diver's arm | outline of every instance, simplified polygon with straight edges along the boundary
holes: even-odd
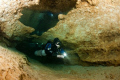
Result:
[[[61,54],[57,54],[57,58],[64,58],[65,57],[64,54],[65,51],[61,48],[60,50],[59,48],[59,53]]]

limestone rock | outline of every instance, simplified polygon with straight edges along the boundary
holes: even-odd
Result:
[[[94,6],[98,4],[99,0],[87,0],[87,1],[90,5]]]
[[[14,49],[3,47],[0,46],[0,80],[73,80],[77,78],[79,80],[91,80],[89,79],[84,78],[86,79],[84,79],[80,78],[77,74],[73,73],[76,72],[71,69],[70,71],[70,68],[63,72],[61,72],[61,68],[61,66],[59,65],[53,65],[56,67],[60,69],[60,72],[59,70],[57,71],[45,66],[46,65],[40,64],[40,62],[33,60],[29,59],[30,61],[29,63],[25,55],[19,52]],[[65,71],[68,71],[69,69],[70,73],[71,74],[63,74],[68,72]],[[62,69],[63,70],[65,70],[68,66],[66,66],[66,68]]]
[[[59,20],[61,20],[65,19],[65,15],[61,14],[59,14],[58,17]]]
[[[57,13],[61,12],[59,13],[66,11],[67,11],[73,8],[73,6],[74,8],[77,0],[41,0],[39,3],[39,5],[35,5],[30,7],[31,9],[39,11],[49,11]]]
[[[3,36],[7,37],[8,39],[20,41],[24,39],[25,37],[29,37],[29,34],[34,31],[34,28],[28,27],[24,25],[20,22],[16,20],[16,22],[14,22],[11,26],[9,23],[1,24],[6,27],[3,28],[2,26],[1,29],[4,34]]]
[[[46,10],[44,11],[48,10],[54,12],[58,12],[65,11],[72,8],[74,5],[75,7],[75,4],[76,0],[63,0],[65,1],[61,0],[53,1],[49,0],[51,1],[47,0],[49,1],[44,0],[40,1],[41,0],[14,0],[10,1],[12,0],[9,1],[5,0],[1,0],[0,3],[0,30],[1,36],[2,36],[8,39],[17,40],[21,40],[25,37],[27,37],[30,33],[34,31],[34,29],[26,26],[19,22],[18,19],[21,17],[22,13],[21,14],[22,10],[22,9],[26,8],[30,8],[36,10],[42,11]]]
[[[79,59],[86,62],[96,63],[105,62],[107,65],[112,64],[116,65],[120,64],[120,55],[119,53],[120,49],[119,45],[120,47],[120,13],[120,1],[118,0],[113,1],[109,0],[103,1],[105,0],[99,0],[99,4],[96,6],[83,6],[87,4],[82,4],[81,7],[70,11],[66,16],[67,17],[63,20],[60,20],[57,25],[46,32],[40,37],[41,42],[44,42],[48,40],[52,40],[56,37],[60,38],[64,46],[68,52],[68,53],[73,54],[77,53],[79,57],[78,59]],[[72,57],[71,60],[72,62]],[[80,61],[79,62],[80,64]]]
[[[22,14],[21,13],[21,12],[24,7],[28,7],[32,5],[37,5],[39,2],[39,0],[32,0],[34,1],[28,0],[9,0],[11,1],[4,0],[0,0],[0,30],[1,36],[6,37],[8,39],[17,40],[21,40],[21,38],[19,38],[24,36],[25,37],[24,35],[29,35],[29,32],[30,34],[33,30],[34,32],[34,29],[28,27],[19,22],[18,20]]]
[[[21,55],[16,52],[14,52],[11,50],[9,50],[0,46],[0,64],[1,62],[0,67],[0,79],[2,80],[6,79],[4,80],[11,80],[9,79],[14,80],[14,79],[19,80],[32,80],[30,77],[30,75],[26,73],[23,69],[24,68],[27,66],[28,66],[25,56]],[[34,77],[33,79],[35,79]]]
[[[0,36],[0,45],[6,47],[7,46],[11,46],[11,43],[11,42],[6,39],[5,38]],[[13,46],[15,44],[13,43],[12,43]]]

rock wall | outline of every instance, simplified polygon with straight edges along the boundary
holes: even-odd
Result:
[[[36,78],[31,79],[29,74],[27,74],[25,70],[23,68],[27,67],[28,65],[26,57],[23,55],[19,54],[13,50],[9,50],[0,46],[0,64],[1,62],[0,67],[0,80],[32,80]]]
[[[69,11],[67,15],[59,15],[59,23],[53,28],[52,28],[45,33],[39,38],[41,42],[45,42],[49,39],[52,40],[56,37],[59,37],[62,42],[64,47],[67,51],[68,53],[72,55],[77,54],[77,56],[73,58],[72,59],[73,56],[70,57],[71,62],[78,64],[82,62],[81,61],[94,63],[104,62],[109,65],[110,64],[119,65],[117,64],[120,64],[119,56],[120,58],[119,52],[119,48],[120,44],[119,39],[120,32],[119,28],[120,24],[120,14],[119,16],[120,9],[120,5],[119,0],[92,0],[76,0],[66,1],[68,0],[63,1],[43,1],[39,2],[39,0],[19,0],[9,1],[5,0],[1,0],[0,3],[0,36],[1,42],[5,42],[1,44],[3,45],[8,44],[8,45],[12,44],[8,41],[11,40],[18,40],[20,41],[27,37],[29,37],[29,33],[33,32],[35,30],[32,28],[24,25],[18,20],[22,14],[21,13],[22,9],[26,7],[26,8],[30,8],[36,10],[49,10],[55,12],[60,12],[65,10],[65,11],[74,6],[74,5],[76,1],[76,8],[70,11]],[[60,5],[63,3],[63,6]],[[36,5],[40,4],[39,5],[39,6]]]
[[[76,57],[78,60],[78,64],[80,63],[81,65],[81,61],[85,62],[96,63],[104,63],[108,65],[119,65],[120,63],[120,53],[119,55],[120,47],[120,13],[120,1],[118,0],[95,0],[78,0],[76,5],[76,9],[71,10],[65,17],[64,15],[64,19],[60,19],[60,20],[57,25],[46,32],[40,37],[41,42],[45,42],[48,40],[52,40],[56,37],[60,38],[60,39],[62,42],[68,53],[73,54],[77,53],[79,57],[80,58]],[[76,59],[75,62],[74,59],[72,60],[72,56],[70,60],[74,62],[76,63]]]
[[[28,26],[22,24],[19,20],[19,19],[23,14],[21,13],[24,8],[29,8],[33,10],[37,10],[38,12],[41,11],[48,11],[46,10],[54,12],[68,11],[66,10],[70,9],[75,6],[75,4],[76,0],[69,0],[71,1],[67,0],[61,1],[62,0],[53,1],[55,0],[50,1],[44,0],[15,0],[9,1],[5,0],[1,0],[0,3],[0,36],[2,36],[7,40],[8,38],[8,42],[10,40],[16,40],[20,41],[29,36],[30,33],[34,31],[34,29]],[[65,5],[66,6],[61,6],[61,5]]]
[[[80,78],[76,72],[69,67],[66,71],[66,68],[68,68],[68,66],[67,66],[63,69],[64,66],[58,65],[53,65],[53,67],[47,66],[43,65],[45,64],[40,64],[40,62],[33,60],[29,59],[29,62],[27,59],[25,55],[13,49],[9,48],[10,49],[3,47],[0,46],[0,80],[72,80],[76,79],[81,80],[93,80],[86,77],[84,79]],[[62,68],[62,72],[61,70]]]
[[[30,5],[35,5],[36,4],[37,5],[39,1],[40,0],[35,0],[33,1],[29,0],[23,1],[25,0],[21,0],[17,1],[19,0],[9,1],[5,0],[1,0],[0,3],[0,16],[1,14],[0,19],[0,30],[5,37],[10,38],[14,36],[15,35],[17,34],[14,34],[15,29],[17,32],[18,26],[22,26],[18,28],[20,29],[21,28],[27,27],[28,26],[22,25],[23,24],[18,21],[18,20],[22,14],[21,13],[22,8],[32,6]],[[28,32],[28,34],[33,31],[34,31],[31,27],[30,31],[26,31]],[[28,29],[29,28],[25,29],[28,30]],[[23,31],[22,28],[21,31]]]
[[[39,11],[50,11],[55,13],[59,13],[63,12],[68,11],[74,7],[75,7],[76,1],[78,0],[40,0],[39,5],[34,5],[30,7],[31,9]]]

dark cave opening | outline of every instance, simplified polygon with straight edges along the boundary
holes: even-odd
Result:
[[[45,48],[45,44],[41,43],[32,42],[32,39],[27,39],[29,40],[25,40],[23,41],[18,43],[15,47],[15,49],[23,53],[24,55],[25,53],[25,57],[26,56],[28,61],[31,62],[31,59],[38,61],[43,64],[45,65],[48,64],[64,64],[62,65],[68,64],[66,65],[70,64],[69,60],[65,57],[66,58],[57,58],[57,56],[37,56],[35,55],[35,51],[39,50],[43,50]]]
[[[19,20],[22,23],[27,26],[29,26],[35,29],[36,30],[32,33],[31,34],[31,35],[35,34],[39,36],[40,36],[49,29],[55,26],[59,20],[58,19],[58,15],[62,13],[53,13],[49,11],[43,11],[41,12],[28,9],[24,9],[22,12],[22,14],[23,14]],[[35,38],[28,38],[23,41],[18,43],[15,48],[19,51],[22,52],[28,57],[38,61],[44,64],[46,63],[57,64],[62,64],[66,63],[64,61],[64,59],[59,58],[51,56],[42,57],[38,56],[40,57],[34,55],[34,53],[36,50],[40,50],[42,49],[41,44],[43,43],[34,42],[33,39]],[[66,14],[66,12],[63,13]]]
[[[43,35],[41,34],[47,31],[47,30],[55,26],[58,21],[58,13],[54,13],[47,11],[40,12],[28,9],[24,9],[22,12],[22,14],[23,14],[19,20],[20,20],[20,23],[21,21],[24,25],[29,26],[35,29],[35,30],[32,34],[31,32],[31,36],[33,34],[39,35],[37,36]],[[53,61],[59,60],[55,58],[43,57],[38,57],[34,55],[34,52],[37,50],[41,49],[41,46],[37,46],[36,43],[32,42],[32,41],[31,37],[30,39],[27,39],[23,41],[18,44],[17,43],[16,49],[21,52],[22,52],[27,56],[36,60],[40,61],[42,63],[50,63],[50,60],[53,64],[55,62]],[[56,59],[57,60],[52,60],[52,59]],[[63,60],[58,61],[60,62]]]
[[[29,58],[39,61],[41,63],[46,64],[50,64],[48,63],[53,64],[65,64],[67,63],[63,60],[66,58],[62,59],[63,58],[58,58],[55,56],[35,56],[35,54],[34,54],[36,50],[40,50],[44,48],[44,47],[45,46],[40,43],[35,43],[27,41],[26,41],[19,43],[15,48],[19,51],[25,54],[28,59],[29,62]]]
[[[19,20],[19,21],[23,23],[24,25],[29,26],[35,29],[36,30],[32,33],[30,34],[35,34],[39,36],[43,34],[42,33],[46,32],[47,30],[55,26],[59,20],[58,19],[58,15],[61,13],[53,13],[49,11],[43,11],[41,12],[28,9],[24,9],[22,12],[22,14],[23,14]]]

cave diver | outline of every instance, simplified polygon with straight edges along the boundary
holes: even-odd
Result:
[[[61,48],[61,41],[57,38],[55,38],[53,42],[53,43],[50,41],[49,41],[46,43],[44,48],[42,49],[44,50],[38,50],[34,52],[36,53],[33,53],[37,56],[56,56],[58,58],[63,58],[67,56],[65,51]]]

